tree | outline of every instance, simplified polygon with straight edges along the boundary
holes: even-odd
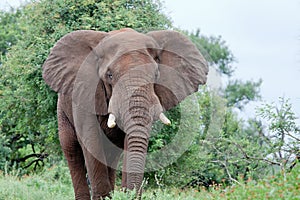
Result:
[[[6,55],[5,61],[1,67],[0,76],[0,135],[4,136],[0,141],[4,141],[3,146],[3,151],[6,159],[17,164],[17,166],[30,170],[43,164],[43,160],[50,154],[61,154],[58,147],[56,113],[56,105],[57,95],[48,88],[44,82],[41,75],[41,67],[51,48],[57,40],[67,33],[79,29],[89,29],[103,31],[110,31],[124,27],[128,27],[143,31],[150,29],[165,29],[171,26],[170,20],[163,14],[161,5],[159,1],[146,0],[136,1],[120,0],[114,1],[86,0],[82,1],[66,0],[42,0],[37,2],[33,1],[20,8],[17,15],[9,14],[4,13],[1,17],[1,22],[11,34],[11,38],[6,34],[4,39],[5,43],[11,43],[10,49]],[[15,45],[9,41],[16,41]],[[13,38],[21,38],[18,40],[13,40]],[[6,45],[3,49],[7,49]]]
[[[258,82],[248,81],[244,82],[240,80],[230,80],[224,91],[223,97],[227,100],[227,106],[231,107],[235,107],[241,110],[243,109],[245,105],[251,101],[255,101],[260,99],[261,97],[259,93],[260,93],[260,85],[261,87],[262,80],[256,81]]]
[[[258,109],[258,114],[262,119],[267,121],[267,125],[266,129],[261,131],[262,142],[268,147],[268,154],[265,154],[265,159],[266,161],[270,160],[270,164],[274,166],[280,167],[281,171],[284,172],[293,168],[300,159],[300,128],[296,121],[297,118],[295,114],[292,109],[292,106],[288,99],[283,98],[279,98],[279,105],[272,103],[265,104]]]
[[[200,34],[200,29],[196,29],[198,30],[194,33],[187,33],[191,39],[202,53],[203,53],[210,65],[211,66],[216,66],[216,67],[221,74],[231,77],[234,71],[232,64],[236,61],[234,56],[226,44],[226,42],[219,35],[218,37],[212,36],[208,37],[204,35]]]
[[[8,49],[14,45],[17,41],[20,31],[18,28],[17,19],[20,15],[20,13],[17,9],[16,11],[12,10],[8,12],[0,11],[0,66],[2,62],[2,57],[7,53]]]

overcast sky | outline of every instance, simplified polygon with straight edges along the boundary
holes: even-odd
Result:
[[[300,117],[300,11],[300,0],[206,0],[165,0],[165,8],[166,12],[172,19],[176,26],[186,30],[192,31],[200,28],[202,34],[216,36],[221,35],[238,61],[235,64],[236,71],[233,77],[245,80],[252,80],[256,81],[261,78],[263,82],[261,89],[262,96],[264,101],[273,102],[277,102],[279,97],[283,96],[291,99],[296,114]],[[0,0],[0,7],[4,8],[10,5],[14,5],[21,0]]]

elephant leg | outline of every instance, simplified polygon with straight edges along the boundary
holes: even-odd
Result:
[[[84,163],[84,159],[81,147],[78,141],[73,127],[70,123],[64,112],[58,109],[58,119],[59,137],[60,143],[66,159],[67,160],[72,180],[75,195],[75,199],[90,200],[90,196],[89,189],[86,178],[86,172]]]
[[[83,145],[82,148],[85,159],[85,161],[89,179],[91,185],[92,195],[93,200],[97,200],[103,197],[109,196],[109,194],[112,190],[113,188],[110,182],[108,170],[107,166],[94,157]]]

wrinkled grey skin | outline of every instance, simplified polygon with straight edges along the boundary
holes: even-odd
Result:
[[[43,77],[46,83],[55,91],[59,93],[57,108],[59,135],[60,142],[70,170],[76,199],[90,199],[90,194],[86,179],[86,171],[90,181],[93,200],[108,196],[110,191],[114,190],[115,171],[121,153],[124,152],[124,158],[122,172],[122,186],[130,190],[135,189],[141,194],[141,190],[150,131],[153,121],[158,119],[159,114],[175,106],[187,96],[198,90],[199,84],[205,84],[208,71],[207,63],[197,49],[186,37],[175,31],[154,31],[147,34],[141,34],[131,29],[123,29],[107,33],[95,31],[77,31],[67,34],[56,43],[43,66]],[[116,117],[116,127],[108,128],[107,123],[109,113]]]

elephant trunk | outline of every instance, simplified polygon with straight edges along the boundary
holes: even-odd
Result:
[[[145,81],[138,81],[138,78],[134,79],[132,77],[129,82],[130,86],[129,88],[126,81],[122,81],[122,90],[119,89],[117,94],[113,92],[111,100],[110,99],[109,113],[111,113],[108,126],[114,126],[114,119],[117,125],[126,133],[124,157],[123,173],[123,186],[131,190],[136,189],[139,194],[143,179],[144,171],[150,131],[153,121],[159,118],[159,114],[162,112],[162,108],[155,93],[153,84],[149,83],[145,83]]]
[[[169,124],[169,122],[164,116],[160,116],[163,110],[159,100],[154,90],[155,72],[151,72],[141,67],[142,68],[137,67],[132,69],[127,73],[121,77],[114,87],[110,101],[108,111],[110,114],[108,122],[108,127],[114,127],[116,123],[126,134],[126,137],[124,145],[124,160],[122,182],[123,186],[131,190],[136,189],[139,194],[143,179],[143,178],[150,132],[153,121],[160,118],[165,121],[165,123]],[[149,68],[155,68],[150,66],[143,66]]]
[[[153,121],[153,113],[151,113],[151,101],[150,99],[151,95],[149,95],[151,88],[147,86],[148,87],[141,87],[133,93],[132,97],[129,100],[129,106],[127,111],[124,117],[124,130],[127,136],[126,139],[126,147],[125,151],[126,157],[126,169],[123,170],[127,173],[126,181],[126,187],[129,189],[136,189],[139,193],[142,184],[144,172],[146,157],[151,126]]]
[[[148,137],[146,136],[147,132],[133,131],[127,135],[127,149],[125,153],[126,155],[126,161],[125,159],[126,165],[126,169],[123,170],[126,172],[126,187],[131,190],[135,189],[140,193],[142,183],[144,175],[144,170],[145,166],[146,156],[148,144]]]

